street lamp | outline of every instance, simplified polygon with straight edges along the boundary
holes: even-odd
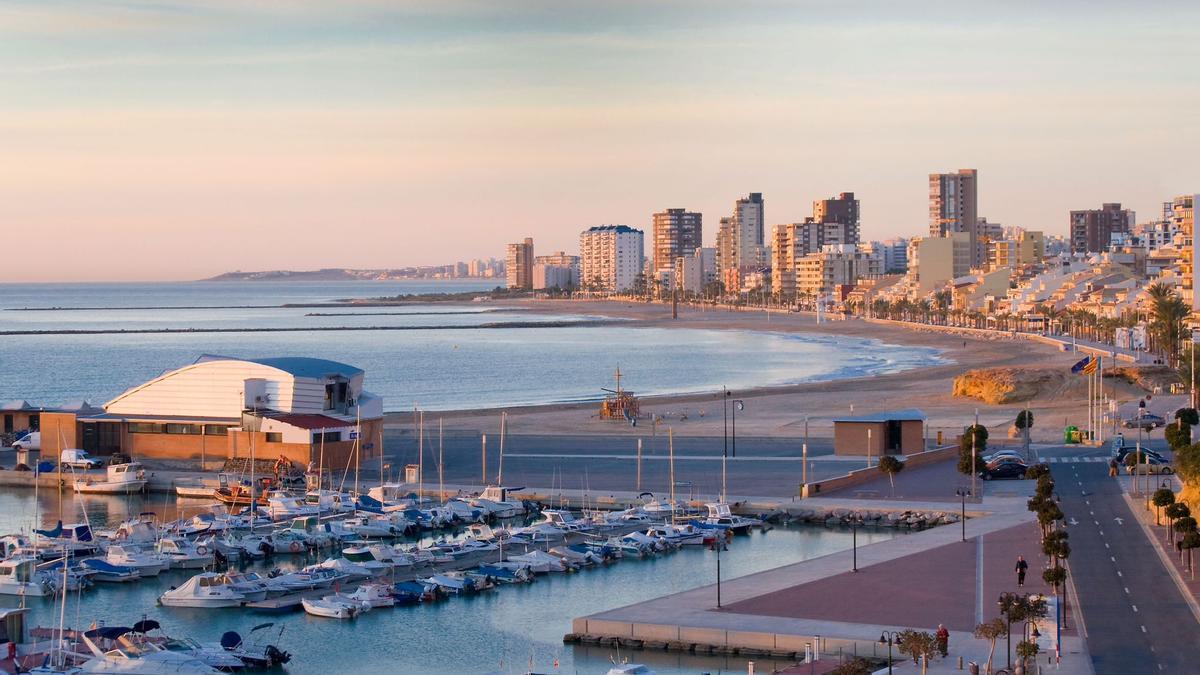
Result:
[[[716,593],[717,607],[719,610],[722,606],[721,595],[721,574],[720,553],[725,544],[724,535],[724,531],[720,531],[723,532],[714,539],[713,547],[717,553],[716,562],[716,575],[717,579],[716,586]]]
[[[968,492],[966,488],[961,487],[956,489],[956,495],[961,497],[961,507],[960,520],[962,528],[962,541],[966,543],[965,522],[966,521],[965,514],[965,500]]]
[[[862,525],[863,521],[862,517],[856,513],[850,519],[849,523],[852,530],[852,572],[857,573],[857,529]]]
[[[887,644],[888,648],[888,671],[889,675],[892,675],[892,647],[894,643],[899,643],[899,635],[897,631],[890,631],[884,630],[881,634],[879,641],[879,644]]]
[[[736,412],[744,410],[744,401],[739,399],[734,399],[732,402],[732,432],[731,430],[732,443],[731,456],[736,458]]]

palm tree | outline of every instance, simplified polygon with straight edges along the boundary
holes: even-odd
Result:
[[[1178,361],[1180,342],[1183,332],[1183,322],[1190,314],[1189,307],[1173,289],[1160,282],[1152,285],[1145,290],[1151,304],[1151,312],[1150,331],[1158,343],[1158,347],[1167,357],[1170,364],[1175,365]]]

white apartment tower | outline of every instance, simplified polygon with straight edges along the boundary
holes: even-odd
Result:
[[[644,241],[644,232],[624,225],[607,225],[589,228],[580,234],[580,283],[583,288],[612,292],[622,292],[632,289],[639,274],[643,273]]]

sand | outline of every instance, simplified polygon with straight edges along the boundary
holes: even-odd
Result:
[[[799,438],[804,435],[806,419],[811,437],[830,437],[833,418],[903,408],[919,408],[927,415],[931,438],[940,430],[948,436],[956,434],[978,414],[982,423],[1003,435],[1022,405],[994,406],[951,396],[953,379],[966,370],[983,367],[1048,367],[1068,369],[1078,357],[1037,342],[1010,338],[983,339],[926,329],[875,323],[857,319],[817,322],[813,315],[738,311],[680,306],[678,319],[671,319],[671,306],[618,301],[530,300],[502,303],[535,312],[593,314],[636,321],[639,325],[667,328],[685,327],[724,330],[747,330],[840,335],[881,340],[886,343],[937,348],[947,363],[900,373],[827,382],[770,387],[734,392],[745,404],[736,421],[738,435]],[[596,402],[507,408],[511,433],[556,435],[563,434],[645,435],[649,420],[642,420],[635,429],[626,422],[599,420]],[[725,431],[720,391],[709,394],[668,395],[643,398],[643,412],[661,416],[657,433],[666,433],[669,427],[675,435],[720,436]],[[1061,440],[1063,425],[1084,422],[1084,400],[1072,394],[1063,398],[1033,400],[1029,405],[1036,415],[1035,440]],[[439,412],[448,429],[499,433],[499,409]],[[411,422],[411,413],[395,413],[388,416],[389,426],[403,427]]]

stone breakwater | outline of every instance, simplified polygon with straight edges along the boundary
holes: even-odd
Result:
[[[793,522],[800,522],[812,524],[820,524],[830,527],[847,526],[855,522],[865,526],[886,527],[904,529],[921,529],[960,522],[961,518],[959,513],[940,511],[920,511],[916,510],[892,511],[869,509],[828,508],[826,509],[801,509],[793,510],[789,519]]]

